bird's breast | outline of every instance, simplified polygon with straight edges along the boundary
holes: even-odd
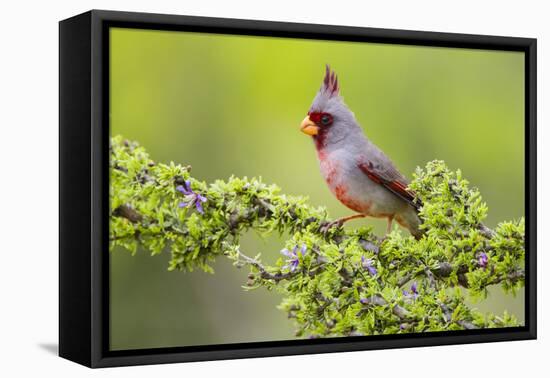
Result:
[[[375,217],[386,217],[392,214],[396,211],[395,207],[399,204],[394,195],[381,186],[369,179],[359,168],[355,159],[344,151],[339,153],[325,153],[324,156],[319,155],[320,171],[333,195],[344,205],[354,211]]]
[[[360,196],[356,194],[353,186],[353,175],[352,170],[353,168],[345,158],[340,158],[332,155],[319,153],[320,170],[330,190],[337,199],[343,204],[354,211],[367,214],[372,204],[363,192]]]

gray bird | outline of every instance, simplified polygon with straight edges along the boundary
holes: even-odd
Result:
[[[391,231],[393,219],[418,239],[422,233],[419,228],[421,221],[418,216],[418,210],[422,204],[416,197],[415,193],[408,189],[408,181],[397,169],[391,160],[374,144],[367,138],[352,112],[346,105],[341,96],[337,77],[327,64],[324,80],[320,89],[315,97],[307,115],[301,124],[301,131],[313,138],[322,174],[331,191],[341,203],[357,213],[337,220],[331,225],[340,225],[349,220],[368,216],[387,219],[387,232]]]

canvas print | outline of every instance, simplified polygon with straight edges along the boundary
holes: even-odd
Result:
[[[525,325],[525,57],[523,52],[153,30],[113,27],[109,29],[110,222],[109,239],[109,347],[111,351],[305,339],[454,332]]]

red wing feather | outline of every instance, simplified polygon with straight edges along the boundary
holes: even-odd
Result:
[[[382,185],[387,189],[405,201],[418,210],[423,205],[417,197],[415,193],[407,188],[408,184],[406,180],[393,166],[384,171],[377,167],[371,162],[366,163],[360,163],[359,168],[373,181]]]

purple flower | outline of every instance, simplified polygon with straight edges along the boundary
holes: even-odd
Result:
[[[288,257],[287,261],[286,259],[287,265],[283,266],[283,269],[289,269],[291,273],[292,272],[293,272],[297,269],[299,265],[298,247],[299,246],[295,245],[291,252],[286,248],[280,251],[284,256]],[[307,247],[304,243],[299,251],[302,257],[304,257],[307,253]]]
[[[366,298],[360,298],[360,303],[364,305],[370,302],[369,301],[367,298]]]
[[[184,185],[178,185],[176,188],[176,190],[184,194],[185,195],[189,195],[195,193],[191,190],[190,186],[190,182],[189,180],[185,180],[184,183]]]
[[[413,299],[416,299],[419,295],[417,288],[417,283],[415,282],[413,282],[410,289],[410,292],[406,291],[408,290],[403,290],[403,295],[407,297],[413,297]]]
[[[488,267],[488,262],[489,258],[486,253],[483,252],[479,254],[478,260],[478,264],[481,268],[486,269],[487,265]]]
[[[198,193],[194,192],[191,188],[189,180],[185,180],[184,185],[177,185],[176,190],[186,196],[185,201],[180,202],[178,206],[181,208],[185,207],[189,207],[194,205],[196,209],[199,213],[204,214],[204,210],[202,204],[207,201],[206,197]]]
[[[373,260],[371,259],[366,259],[363,255],[361,258],[361,264],[363,268],[364,269],[368,271],[370,275],[374,276],[377,274],[377,270],[373,265]]]

